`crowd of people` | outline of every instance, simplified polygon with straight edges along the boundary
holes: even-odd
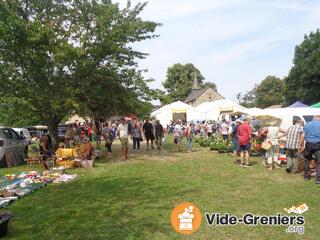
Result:
[[[94,141],[96,142],[96,148],[100,149],[101,141],[104,140],[108,158],[112,158],[112,145],[115,139],[119,139],[121,144],[122,158],[127,159],[128,158],[129,142],[130,137],[132,140],[133,151],[140,151],[141,147],[141,143],[145,138],[146,142],[146,147],[148,151],[150,149],[155,150],[155,146],[159,150],[161,150],[164,139],[164,129],[159,120],[152,122],[148,119],[144,121],[140,121],[136,119],[130,120],[126,118],[121,118],[120,120],[110,121],[112,120],[102,121],[96,121],[93,123],[87,123],[82,125],[75,123],[69,125],[65,135],[65,143],[67,147],[72,147],[83,142]]]
[[[268,170],[279,169],[283,159],[279,156],[285,156],[286,164],[286,172],[295,174],[299,173],[299,161],[304,161],[304,180],[310,180],[312,173],[310,166],[311,159],[316,161],[314,174],[316,179],[316,183],[320,185],[320,116],[314,116],[313,120],[305,124],[303,120],[298,117],[294,117],[292,126],[285,130],[280,128],[276,121],[269,121],[268,126],[260,128],[256,133],[253,128],[257,125],[256,119],[242,118],[229,122],[224,119],[220,122],[206,121],[184,124],[179,120],[167,126],[169,134],[174,134],[174,141],[177,145],[179,151],[182,137],[185,136],[187,141],[187,147],[188,151],[192,151],[192,139],[195,137],[209,137],[219,135],[226,141],[232,141],[233,145],[233,158],[235,163],[239,163],[237,159],[240,155],[240,166],[247,167],[251,166],[249,159],[254,137],[256,141],[256,144],[260,146],[258,150],[262,161],[262,164],[266,166]]]
[[[71,124],[68,128],[65,135],[65,143],[66,147],[71,147],[86,142],[95,141],[98,149],[100,148],[101,140],[104,140],[108,158],[112,158],[112,145],[115,139],[119,139],[121,144],[121,152],[123,160],[128,158],[129,142],[130,137],[132,140],[132,147],[133,151],[140,151],[142,141],[146,140],[146,150],[157,150],[161,151],[165,138],[165,132],[173,136],[173,141],[176,145],[176,152],[181,150],[182,141],[185,137],[187,151],[191,153],[194,138],[199,137],[214,137],[218,135],[226,141],[232,141],[233,145],[233,158],[235,163],[239,162],[240,166],[247,167],[251,166],[249,160],[252,147],[253,138],[256,138],[258,144],[261,146],[259,150],[262,162],[269,170],[279,169],[281,164],[280,155],[285,154],[287,159],[286,168],[287,173],[298,173],[299,160],[304,160],[304,178],[307,180],[311,178],[310,161],[316,159],[316,183],[320,183],[320,116],[315,116],[313,120],[304,126],[304,121],[298,117],[293,118],[293,125],[289,127],[286,131],[277,126],[277,122],[270,122],[267,127],[260,128],[256,134],[253,129],[254,120],[247,118],[239,119],[229,122],[224,119],[219,122],[208,121],[194,122],[184,122],[180,120],[173,121],[164,128],[159,120],[154,120],[146,119],[143,121],[122,118],[118,121],[99,121],[82,125],[78,124]],[[50,136],[46,135],[40,140],[40,150],[44,155],[48,155],[51,142]],[[240,161],[236,160],[240,155]]]
[[[310,180],[312,173],[310,167],[311,160],[315,160],[316,164],[314,174],[316,179],[315,183],[320,184],[320,116],[315,115],[313,120],[304,124],[304,121],[298,117],[293,117],[293,124],[286,130],[280,128],[275,121],[270,122],[269,126],[261,128],[258,132],[258,140],[261,146],[260,151],[260,155],[262,160],[262,164],[267,166],[268,170],[276,169],[280,169],[281,160],[279,156],[285,155],[287,160],[286,165],[286,172],[295,174],[299,172],[299,161],[304,161],[304,180]],[[252,129],[247,118],[242,120],[237,120],[235,125],[233,125],[232,135],[234,146],[234,160],[239,152],[240,153],[242,166],[249,166],[249,158],[250,144],[252,140]]]

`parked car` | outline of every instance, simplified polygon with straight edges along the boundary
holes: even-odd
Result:
[[[42,126],[41,125],[37,126],[27,127],[28,130],[30,135],[31,135],[31,142],[34,143],[40,140],[40,139],[43,135],[48,133],[48,128],[46,126]]]
[[[24,136],[26,140],[30,143],[31,143],[31,136],[28,130],[29,129],[23,128],[13,128],[13,130],[17,133],[18,133],[19,136],[23,138]]]
[[[7,162],[9,162],[13,165],[20,165],[24,163],[24,159],[27,157],[28,153],[28,146],[29,142],[27,141],[25,137],[20,136],[11,128],[0,127],[0,167],[6,167],[8,166]]]
[[[59,125],[58,128],[58,135],[59,141],[60,141],[64,142],[65,140],[65,136],[68,126],[69,125]]]

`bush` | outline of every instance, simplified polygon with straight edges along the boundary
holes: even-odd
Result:
[[[197,140],[200,146],[205,147],[210,147],[210,150],[223,151],[231,152],[232,150],[232,143],[233,142],[224,140],[220,135],[214,135],[208,138],[200,137]]]

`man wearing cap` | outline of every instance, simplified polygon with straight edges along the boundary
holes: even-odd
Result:
[[[304,134],[300,141],[300,145],[299,150],[301,152],[304,150],[305,161],[304,166],[304,179],[306,180],[310,180],[311,176],[310,166],[310,162],[312,158],[313,154],[316,158],[316,162],[317,160],[316,167],[316,184],[320,184],[320,115],[316,115],[313,120],[307,123],[304,128]],[[306,141],[305,147],[304,145],[304,141]]]
[[[249,126],[249,121],[246,117],[243,122],[238,128],[238,137],[239,147],[241,154],[240,153],[241,161],[241,166],[249,167],[249,153],[251,145],[250,144],[252,136],[252,129],[250,125]],[[246,162],[244,165],[244,157]]]

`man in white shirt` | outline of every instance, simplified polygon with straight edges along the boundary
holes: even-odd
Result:
[[[176,145],[177,146],[176,151],[179,152],[180,150],[181,142],[183,134],[181,122],[181,120],[177,120],[176,123],[175,127],[174,128],[174,142]]]
[[[122,156],[124,160],[128,159],[128,124],[126,119],[122,118],[120,119],[120,123],[117,129],[118,130],[118,134],[121,144],[121,146]]]
[[[229,125],[225,119],[224,118],[220,126],[221,134],[223,139],[225,140],[229,140]]]

